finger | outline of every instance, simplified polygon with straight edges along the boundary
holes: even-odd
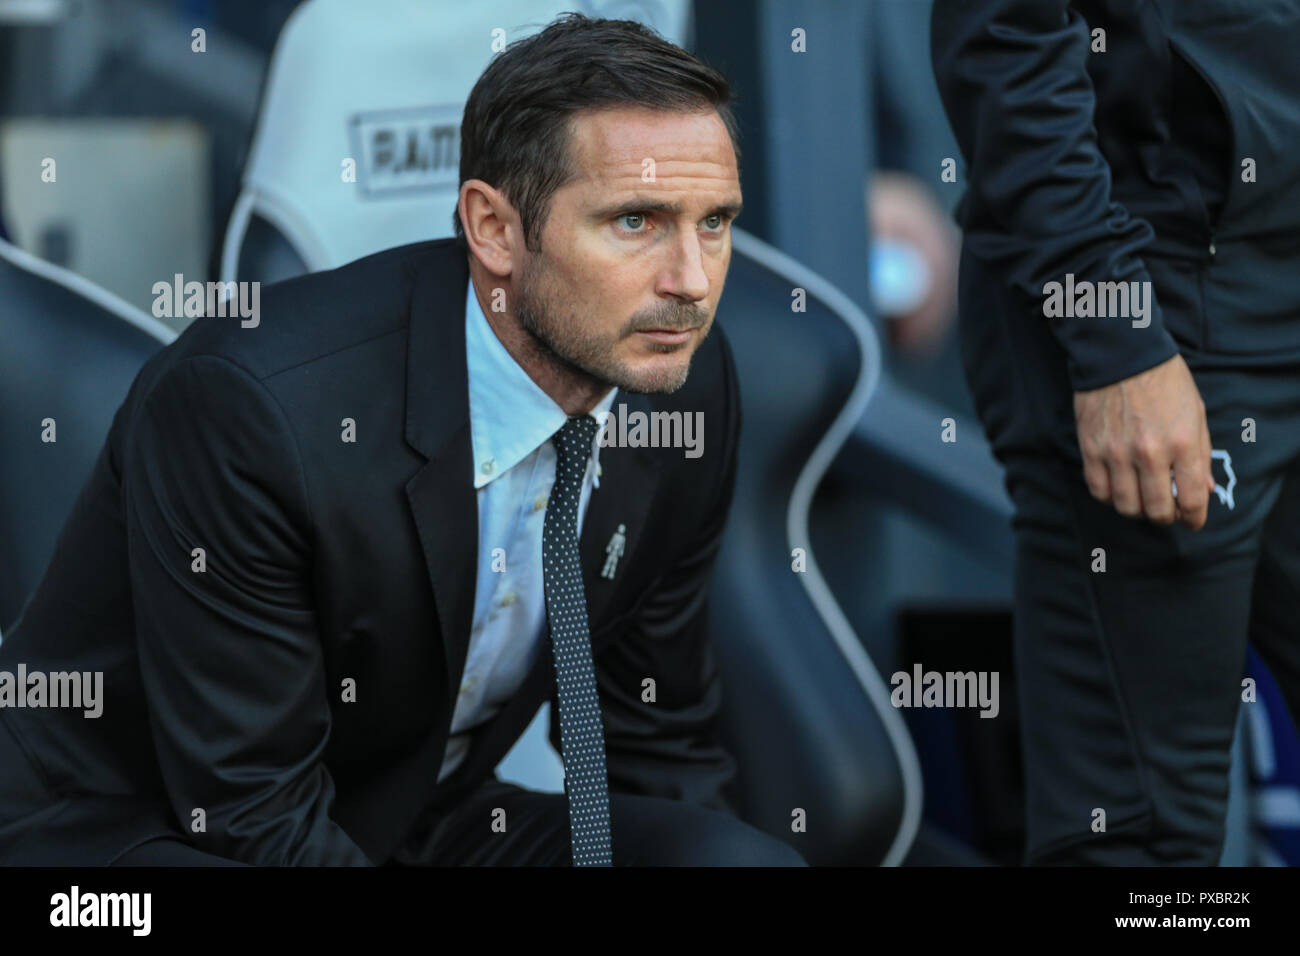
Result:
[[[1180,522],[1195,530],[1203,526],[1207,518],[1209,498],[1213,488],[1213,479],[1209,469],[1210,460],[1208,452],[1204,448],[1204,443],[1198,443],[1198,447],[1179,455],[1174,461],[1174,478],[1179,490],[1178,505]]]
[[[1142,513],[1142,505],[1137,471],[1129,461],[1108,461],[1108,474],[1110,483],[1112,502],[1115,508],[1119,513],[1128,517],[1139,517]]]
[[[1096,500],[1107,504],[1111,499],[1111,489],[1109,472],[1104,461],[1094,457],[1085,457],[1083,469],[1085,480],[1089,491]]]
[[[1207,423],[1203,423],[1202,430],[1202,439],[1203,449],[1202,459],[1205,465],[1207,486],[1207,497],[1213,493],[1215,483],[1212,468],[1212,443]]]
[[[1201,442],[1202,446],[1201,459],[1205,465],[1208,487],[1212,493],[1214,481],[1212,471],[1212,441],[1208,426],[1208,421],[1205,408],[1202,404],[1201,417]]]
[[[1159,524],[1172,524],[1177,516],[1177,512],[1170,482],[1170,469],[1168,461],[1162,457],[1152,458],[1138,465],[1136,469],[1141,497],[1143,514],[1150,520]]]

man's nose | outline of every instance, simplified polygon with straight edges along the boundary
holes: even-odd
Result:
[[[686,230],[673,251],[673,261],[665,272],[658,291],[694,302],[702,301],[709,293],[709,278],[703,264],[703,255],[698,236],[691,230]]]

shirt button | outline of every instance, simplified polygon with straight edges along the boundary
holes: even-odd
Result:
[[[466,694],[472,691],[477,686],[478,680],[477,676],[471,675],[463,681],[460,692],[462,694]]]
[[[1211,256],[1215,256],[1217,253],[1216,245],[1212,242],[1209,246],[1208,251]]]
[[[503,596],[499,603],[503,607],[512,605],[516,599],[516,594],[512,591],[507,591]]]
[[[493,473],[495,469],[495,459],[487,459],[481,466],[481,472],[486,475],[489,475]]]
[[[535,499],[533,503],[533,509],[535,512],[543,509],[547,503],[547,495],[543,494],[539,494]]]

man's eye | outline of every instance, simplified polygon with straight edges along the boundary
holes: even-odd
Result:
[[[630,231],[639,231],[644,224],[645,218],[644,214],[635,213],[630,214],[624,214],[617,218],[623,222]]]
[[[708,228],[712,230],[716,230],[721,228],[723,224],[723,218],[719,213],[705,218],[705,222]]]

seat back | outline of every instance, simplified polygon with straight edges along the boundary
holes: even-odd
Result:
[[[809,513],[817,486],[857,422],[872,413],[869,405],[880,379],[880,348],[869,321],[844,294],[797,262],[742,231],[734,230],[732,266],[718,314],[738,364],[744,418],[735,498],[715,573],[711,601],[712,632],[719,651],[724,691],[724,740],[741,765],[742,816],[769,832],[786,835],[797,820],[806,820],[806,833],[792,841],[812,864],[900,864],[914,837],[921,818],[921,773],[906,725],[889,700],[889,690],[823,578],[810,542]]]
[[[33,592],[51,558],[58,534],[104,443],[114,414],[144,361],[176,335],[168,327],[78,275],[52,265],[0,239],[0,342],[0,478],[0,627],[13,625],[27,597]]]

